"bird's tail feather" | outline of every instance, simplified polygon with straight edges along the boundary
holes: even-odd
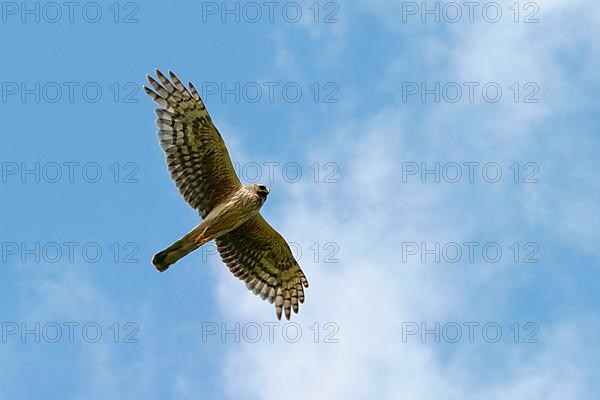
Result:
[[[159,252],[153,257],[152,262],[158,271],[163,272],[169,268],[169,266],[207,242],[205,241],[198,242],[197,240],[203,227],[200,225],[167,248]]]

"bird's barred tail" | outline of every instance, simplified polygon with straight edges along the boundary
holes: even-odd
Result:
[[[158,271],[163,272],[169,268],[169,266],[196,249],[206,242],[199,242],[196,240],[202,227],[198,226],[193,230],[164,250],[158,253],[153,257],[152,262]]]

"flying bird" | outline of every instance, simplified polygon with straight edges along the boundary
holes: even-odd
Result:
[[[156,109],[159,142],[165,154],[169,171],[180,193],[190,206],[198,210],[202,220],[200,224],[170,246],[154,256],[152,262],[158,271],[163,272],[178,260],[211,240],[215,240],[218,251],[223,261],[235,276],[245,282],[248,289],[263,299],[275,304],[277,318],[281,319],[283,310],[288,321],[292,310],[297,314],[300,303],[304,303],[304,288],[308,288],[308,281],[285,240],[261,215],[259,211],[267,199],[269,188],[262,184],[242,185],[234,169],[226,146],[222,137],[214,125],[204,104],[192,82],[187,89],[172,71],[168,72],[170,79],[156,69],[157,80],[148,75],[147,79],[152,88],[144,86],[146,92],[160,107]]]

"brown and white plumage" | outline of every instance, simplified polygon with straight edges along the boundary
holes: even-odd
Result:
[[[220,134],[214,125],[195,87],[189,82],[189,92],[173,73],[168,71],[173,83],[159,71],[155,70],[160,83],[150,76],[146,77],[156,92],[144,86],[148,95],[162,107],[156,109],[158,132],[161,148],[165,151],[168,169],[181,194],[191,207],[199,210],[204,219],[210,210],[223,201],[233,192],[239,189],[241,184],[235,172],[225,144]]]
[[[166,156],[168,168],[180,192],[189,205],[199,210],[203,222],[168,248],[155,255],[153,262],[158,270],[162,272],[179,259],[208,241],[215,239],[220,256],[233,274],[245,282],[249,289],[275,305],[278,319],[285,311],[286,319],[290,319],[291,311],[298,312],[298,304],[304,302],[304,288],[308,287],[308,282],[284,238],[266,222],[259,212],[269,192],[266,186],[257,184],[243,186],[236,174],[223,139],[213,123],[197,91],[189,82],[189,91],[173,73],[169,71],[170,80],[157,69],[157,81],[148,75],[148,80],[153,89],[144,86],[146,92],[161,108],[156,109],[159,141]]]
[[[286,317],[289,320],[291,307],[297,314],[299,304],[304,301],[304,287],[308,287],[308,282],[284,238],[273,228],[267,222],[258,212],[237,229],[230,232],[216,239],[217,248],[222,259],[234,275],[245,282],[249,290],[276,305],[277,317],[281,317],[282,307],[285,311]]]

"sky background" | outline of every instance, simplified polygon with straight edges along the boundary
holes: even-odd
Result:
[[[4,277],[0,282],[0,390],[6,398],[104,399],[108,398],[247,399],[365,398],[476,399],[596,399],[600,395],[598,349],[600,185],[597,178],[599,139],[600,4],[592,1],[480,2],[471,9],[463,3],[390,1],[276,2],[270,16],[268,4],[225,2],[75,2],[72,9],[60,2],[1,2],[0,34],[4,39],[0,94],[3,144],[0,148],[0,254]],[[275,319],[274,307],[254,296],[229,273],[210,244],[182,260],[165,274],[156,273],[151,257],[196,225],[199,217],[179,195],[169,176],[155,133],[154,106],[140,88],[153,69],[172,70],[198,87],[245,183],[260,180],[272,189],[262,213],[289,241],[310,283],[305,302],[291,324]]]

